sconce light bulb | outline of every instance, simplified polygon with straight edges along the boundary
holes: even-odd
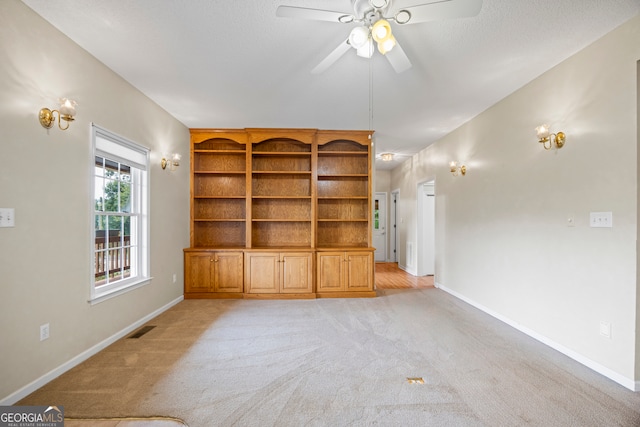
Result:
[[[536,132],[536,134],[539,140],[542,141],[548,138],[550,133],[549,131],[549,127],[547,124],[543,124],[535,128]]]
[[[61,98],[61,104],[59,112],[60,112],[61,118],[65,120],[70,121],[74,120],[73,116],[75,116],[77,103],[74,101],[67,98]]]

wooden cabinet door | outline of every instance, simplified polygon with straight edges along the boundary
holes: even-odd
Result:
[[[213,254],[206,252],[185,253],[185,293],[196,293],[209,292],[213,291],[213,279],[212,272],[213,268],[212,264]]]
[[[243,252],[218,252],[214,254],[214,290],[217,292],[232,292],[236,293],[243,292]]]
[[[245,291],[248,293],[279,293],[280,267],[280,258],[279,253],[271,252],[247,252],[245,255]]]
[[[280,257],[281,271],[281,286],[280,291],[283,293],[309,293],[313,292],[313,288],[312,261],[313,263],[312,253],[304,252],[299,253],[282,253]]]
[[[318,253],[317,262],[317,292],[341,291],[345,290],[343,271],[345,261],[343,252],[324,252]]]
[[[369,291],[373,290],[373,282],[372,278],[373,274],[373,263],[372,259],[373,255],[371,252],[346,252],[345,257],[347,261],[346,279],[346,291]]]

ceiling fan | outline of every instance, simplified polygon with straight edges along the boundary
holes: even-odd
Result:
[[[280,5],[276,11],[276,16],[333,22],[346,24],[357,23],[358,25],[351,30],[349,37],[336,48],[311,71],[315,74],[322,73],[340,58],[351,48],[355,49],[358,56],[369,58],[374,54],[374,43],[381,54],[385,55],[396,72],[400,73],[412,67],[411,62],[392,33],[390,21],[400,25],[475,16],[479,13],[482,6],[482,0],[433,0],[417,5],[400,9],[393,12],[392,0],[351,0],[354,13],[348,13],[318,9]]]

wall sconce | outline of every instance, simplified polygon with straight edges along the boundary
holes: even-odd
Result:
[[[542,143],[545,150],[549,150],[554,146],[558,149],[562,148],[565,144],[566,136],[563,132],[550,133],[549,126],[545,124],[543,124],[535,128],[537,137],[539,139],[539,143]]]
[[[463,176],[466,174],[466,166],[464,165],[458,166],[456,161],[452,161],[449,163],[451,174],[452,172],[453,176],[458,176],[459,174]]]
[[[380,159],[383,161],[388,162],[393,160],[394,158],[394,154],[392,153],[383,153],[380,155]]]
[[[77,103],[75,101],[65,98],[60,99],[61,104],[58,110],[51,110],[47,108],[42,108],[39,112],[39,119],[40,123],[44,128],[49,129],[52,127],[55,121],[55,113],[58,113],[58,127],[62,130],[66,130],[69,126],[69,122],[73,121],[76,110]],[[63,128],[61,125],[61,119],[66,121],[67,125]]]
[[[162,159],[161,162],[161,166],[164,171],[169,165],[169,170],[172,171],[176,170],[176,168],[180,165],[181,155],[177,153],[172,153],[174,154],[164,154]]]

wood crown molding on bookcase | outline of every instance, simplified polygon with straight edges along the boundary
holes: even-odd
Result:
[[[247,128],[243,129],[191,129],[191,207],[190,248],[185,249],[185,298],[295,298],[375,296],[371,222],[372,214],[371,198],[372,188],[371,131],[341,131],[335,130]],[[244,254],[241,263],[238,254]]]

